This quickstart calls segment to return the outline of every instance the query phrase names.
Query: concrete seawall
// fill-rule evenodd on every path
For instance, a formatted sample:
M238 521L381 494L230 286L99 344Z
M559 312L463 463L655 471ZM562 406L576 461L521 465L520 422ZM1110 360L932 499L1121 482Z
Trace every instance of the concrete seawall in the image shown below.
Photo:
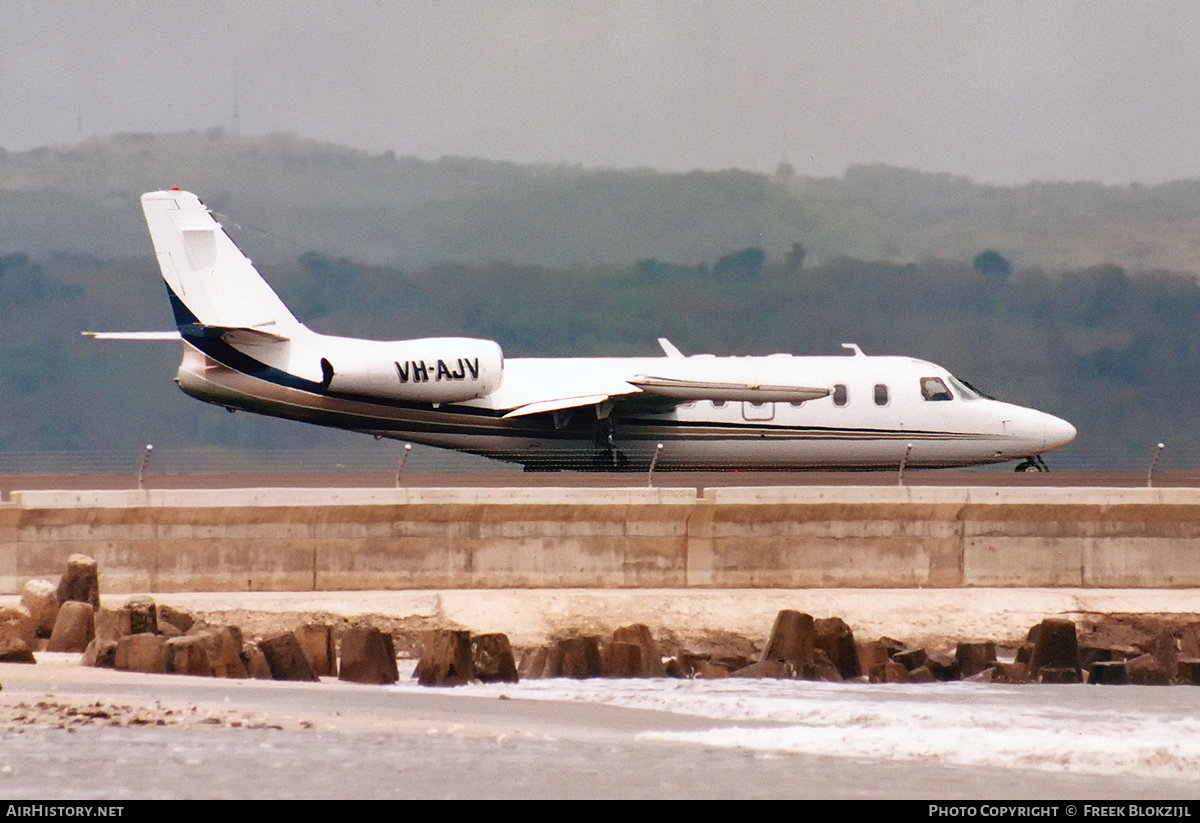
M0 508L0 593L15 594L30 577L58 578L70 553L85 553L98 559L105 592L374 590L488 588L808 588L1007 587L1200 588L1200 489L797 487L708 488L704 489L315 489L17 491Z

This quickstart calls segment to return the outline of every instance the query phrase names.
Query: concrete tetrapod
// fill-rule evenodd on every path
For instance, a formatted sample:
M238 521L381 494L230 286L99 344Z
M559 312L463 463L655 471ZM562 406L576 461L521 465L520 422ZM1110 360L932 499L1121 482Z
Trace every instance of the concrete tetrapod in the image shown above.
M338 674L339 681L370 684L394 684L399 678L394 648L394 642L391 636L373 627L353 627L346 630L341 636L341 655Z

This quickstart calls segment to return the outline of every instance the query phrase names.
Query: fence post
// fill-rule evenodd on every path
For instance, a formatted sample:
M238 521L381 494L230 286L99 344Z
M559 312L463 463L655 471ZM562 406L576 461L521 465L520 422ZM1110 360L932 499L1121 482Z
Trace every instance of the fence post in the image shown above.
M399 489L401 480L401 475L412 448L411 444L404 444L404 449L401 460L397 469L395 480L395 487Z
M1161 454L1164 448L1164 443L1159 443L1149 469L1147 477L1147 488L1152 488L1152 479L1154 470Z
M900 462L898 474L898 485L902 488L904 484L903 479L904 472L908 458L913 448L913 445L910 441L906 446L905 451Z
M138 474L137 478L138 488L141 491L144 487L144 479L152 452L154 448L152 444L147 444L145 450Z
M648 488L653 488L653 474L660 455L664 447L663 443L658 443L650 465L648 476Z

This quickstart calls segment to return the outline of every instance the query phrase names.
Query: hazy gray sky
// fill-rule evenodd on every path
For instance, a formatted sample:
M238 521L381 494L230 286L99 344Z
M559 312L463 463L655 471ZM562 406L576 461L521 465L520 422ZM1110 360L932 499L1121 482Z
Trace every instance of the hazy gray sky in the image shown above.
M163 2L0 0L0 145L12 151L119 131L174 131L232 124L236 88L241 133L284 131L361 148L431 158L452 154L498 159L677 170L740 167L771 172L785 154L801 174L840 175L848 163L883 162L1004 183L1062 179L1149 183L1200 176L1200 3L1067 0L1028 2L796 0L574 2L389 2L178 0Z

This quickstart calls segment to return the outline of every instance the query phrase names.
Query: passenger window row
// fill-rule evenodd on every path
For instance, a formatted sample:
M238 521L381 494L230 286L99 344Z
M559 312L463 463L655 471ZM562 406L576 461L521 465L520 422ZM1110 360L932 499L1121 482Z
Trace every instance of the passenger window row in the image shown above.
M955 398L942 379L938 377L924 377L919 380L922 397L927 401L951 401ZM839 407L848 406L849 398L848 387L844 384L835 384L831 393L833 405ZM890 399L889 388L887 384L874 384L873 395L874 404L881 407L889 405Z
M927 401L950 401L955 398L942 379L938 377L924 377L919 380L922 398ZM847 384L835 384L832 388L831 397L833 405L837 407L846 407L850 399ZM881 407L889 405L890 399L889 388L887 384L874 384L873 395L874 404ZM726 404L726 400L714 400L711 405L715 408L723 408ZM763 402L753 402L749 405L755 408L762 408L767 404ZM797 408L804 406L804 401L791 401L790 405Z

